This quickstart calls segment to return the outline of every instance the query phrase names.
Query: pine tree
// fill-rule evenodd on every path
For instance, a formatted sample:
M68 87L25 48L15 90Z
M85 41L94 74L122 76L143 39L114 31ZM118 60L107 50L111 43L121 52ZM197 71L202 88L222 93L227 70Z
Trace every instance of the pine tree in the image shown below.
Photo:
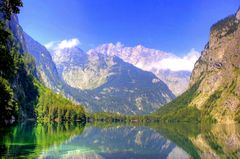
M3 15L3 19L0 22L0 76L0 115L1 119L0 124L6 123L5 122L5 120L9 120L17 116L18 109L17 104L14 100L13 95L13 91L9 83L10 80L13 79L16 74L18 68L18 64L19 64L21 59L19 53L18 55L17 50L12 40L11 33L7 28L6 25L6 21L10 19L12 14L15 13L19 13L19 9L22 5L22 4L21 0L4 0L0 1L0 11Z

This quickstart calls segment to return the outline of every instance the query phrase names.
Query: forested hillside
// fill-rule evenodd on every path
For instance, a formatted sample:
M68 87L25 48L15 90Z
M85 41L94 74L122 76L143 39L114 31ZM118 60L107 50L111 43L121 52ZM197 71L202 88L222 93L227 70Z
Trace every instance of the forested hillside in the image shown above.
M79 115L84 115L84 111L82 107L76 105L65 99L60 95L56 95L42 86L38 81L38 75L35 62L31 55L26 52L26 46L22 28L18 23L17 18L15 14L20 13L20 8L24 4L19 0L12 1L6 0L1 0L0 3L0 20L0 51L1 55L0 62L0 124L4 124L3 125L11 123L15 121L30 118L37 118L40 114L39 108L44 112L47 107L43 107L46 105L50 108L56 109L60 109L59 116L61 112L63 116L57 120L68 120L66 115L63 113L68 113L71 115L72 112L79 113L74 119L80 119ZM48 114L44 113L39 120L43 117L50 118ZM43 98L49 99L43 102L42 101ZM54 102L57 98L59 102ZM52 120L56 118L51 117L51 121ZM84 116L80 118L84 120ZM53 106L58 105L58 108ZM46 98L46 94L49 95ZM36 112L36 107L38 109Z

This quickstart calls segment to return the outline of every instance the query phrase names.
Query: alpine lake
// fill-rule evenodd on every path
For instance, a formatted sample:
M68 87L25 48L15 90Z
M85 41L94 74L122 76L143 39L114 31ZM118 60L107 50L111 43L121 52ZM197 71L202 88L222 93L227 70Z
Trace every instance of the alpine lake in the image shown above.
M135 123L106 123L102 122L94 123L53 123L43 124L32 121L28 121L9 128L0 130L0 158L30 158L63 159L118 159L122 158L127 159L185 159L192 158L196 159L201 158L240 158L240 125L230 124L232 125L213 125L209 127L203 126L197 124L183 123L147 123L143 124Z

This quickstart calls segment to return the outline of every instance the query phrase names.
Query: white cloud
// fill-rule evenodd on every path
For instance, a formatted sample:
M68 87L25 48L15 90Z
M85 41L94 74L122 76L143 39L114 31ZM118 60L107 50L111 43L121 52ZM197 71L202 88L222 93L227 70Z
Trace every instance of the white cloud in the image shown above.
M193 48L190 52L186 55L182 57L172 57L166 58L158 62L151 65L152 69L168 69L174 71L192 71L194 67L195 62L197 61L200 56L200 53Z
M60 49L69 48L75 47L81 45L80 41L76 38L73 38L73 39L58 41L53 41L48 43L44 45L47 49L52 50Z
M73 39L68 40L64 40L62 41L58 44L58 48L62 49L66 48L70 48L80 45L80 41L76 38Z

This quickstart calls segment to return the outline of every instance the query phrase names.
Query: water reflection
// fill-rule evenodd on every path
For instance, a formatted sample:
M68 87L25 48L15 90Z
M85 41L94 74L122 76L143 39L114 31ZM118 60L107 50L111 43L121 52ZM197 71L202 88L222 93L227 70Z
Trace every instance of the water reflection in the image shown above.
M49 151L44 154L43 158L106 158L115 158L113 159L122 158L146 158L144 159L153 158L159 158L163 159L168 158L191 158L188 154L169 140L161 135L153 129L145 127L129 126L123 126L108 128L98 128L90 126L91 127L86 127L84 131L81 135L77 136L68 142L60 146L50 148Z
M61 124L57 123L43 124L38 124L34 122L25 122L18 125L10 129L5 129L0 131L0 143L1 147L0 156L2 158L37 158L43 151L47 150L50 146L55 145L59 145L63 143L67 140L75 136L73 135L81 134L83 130L84 125L80 123L69 123Z
M178 158L182 159L189 158L240 158L240 126L235 124L229 125L213 125L210 127L187 123L183 124L173 124L153 123L142 126L130 125L109 124L103 123L94 125L90 124L84 125L80 123L68 123L62 124L58 123L46 124L37 124L33 122L21 123L15 127L8 130L1 130L0 135L0 154L1 158L72 158L83 158L90 159L112 158L116 159L121 158L142 158L146 159L151 158L167 158L171 159Z
M213 125L211 129L211 131L205 131L200 134L195 138L191 138L193 144L197 147L200 152L201 158L240 158L240 125L234 124L226 125L222 125L218 124L220 125Z

